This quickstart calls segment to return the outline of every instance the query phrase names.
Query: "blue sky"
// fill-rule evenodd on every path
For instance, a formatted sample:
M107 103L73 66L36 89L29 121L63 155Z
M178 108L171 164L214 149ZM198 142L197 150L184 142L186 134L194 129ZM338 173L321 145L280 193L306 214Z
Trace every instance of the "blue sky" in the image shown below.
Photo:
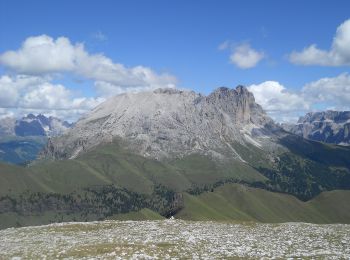
M347 98L342 103L328 99L301 101L296 100L291 106L303 108L290 110L281 108L285 101L305 94L305 85L316 83L321 79L326 78L337 80L339 76L343 76L341 85L348 84L348 77L350 54L345 51L337 51L346 58L332 58L331 47L338 27L350 18L350 1L173 1L63 1L31 1L1 0L0 5L0 56L0 76L7 76L18 83L15 78L19 75L42 78L36 84L48 82L54 87L60 85L70 92L67 98L106 98L109 92L96 88L96 82L101 80L100 76L90 77L84 72L67 69L38 70L34 72L15 64L21 56L3 56L9 51L19 51L24 41L30 37L46 35L54 41L61 37L67 38L72 46L83 43L85 52L91 55L100 54L117 64L122 64L128 69L138 66L147 67L158 76L165 74L175 77L176 83L170 79L170 83L182 88L188 88L206 94L219 86L234 87L240 83L252 87L262 104L277 120L284 121L282 117L278 118L277 114L284 114L285 119L310 110L333 108L338 109L350 109L346 105ZM29 105L28 97L20 93L18 98L26 101L17 100L13 105L8 105L0 98L3 116L23 106L23 112L35 109L45 112L69 110L68 105L54 105L41 108ZM303 48L308 48L312 44L317 44L317 49L329 53L324 55L324 62L317 62L323 57L310 57L309 52L302 54ZM253 51L252 59L256 53L258 62L252 62L245 66L238 62L249 50ZM275 98L276 106L261 93L264 88L270 89L271 95L277 91L287 92L290 96L279 93ZM117 85L118 91L110 91L110 95L131 89L129 83L120 86L114 81L110 89ZM240 50L244 53L234 63L231 56ZM146 84L145 90L168 81L163 78L151 86ZM281 85L282 90L276 85L259 85L270 80ZM92 103L81 108L74 106L76 110L87 110ZM293 51L303 55L290 58ZM316 86L317 91L331 88ZM339 87L338 91L346 91L350 88ZM36 86L31 86L29 91L34 91ZM138 89L142 90L145 84L141 84Z

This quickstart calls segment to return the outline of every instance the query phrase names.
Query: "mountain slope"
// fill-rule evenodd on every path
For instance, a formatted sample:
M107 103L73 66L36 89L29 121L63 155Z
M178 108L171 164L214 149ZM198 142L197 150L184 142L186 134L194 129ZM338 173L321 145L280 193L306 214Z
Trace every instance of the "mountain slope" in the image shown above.
M175 214L179 217L192 220L200 219L274 222L295 221L302 221L322 223L335 222L349 223L349 218L346 211L349 200L348 191L335 192L338 196L321 195L312 200L319 201L313 206L307 206L310 201L302 202L293 196L267 190L278 191L280 183L275 184L268 178L248 164L234 159L230 161L218 161L202 155L191 155L181 158L160 161L135 154L124 148L118 141L109 144L101 145L92 150L81 155L75 159L43 162L27 167L22 167L0 164L0 222L3 227L18 225L39 224L64 221L86 221L109 218L142 217L142 213L131 213L147 208L165 217ZM291 182L291 187L297 184ZM328 209L333 211L329 214Z

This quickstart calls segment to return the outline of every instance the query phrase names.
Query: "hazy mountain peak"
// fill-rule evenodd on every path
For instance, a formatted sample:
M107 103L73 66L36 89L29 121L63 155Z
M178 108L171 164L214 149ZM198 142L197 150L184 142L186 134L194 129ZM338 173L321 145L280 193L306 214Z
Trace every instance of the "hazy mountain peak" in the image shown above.
M19 136L56 136L62 134L69 128L73 125L56 117L47 117L41 114L35 115L29 112L29 114L19 119L11 118L0 119L0 135Z
M301 136L308 139L329 143L333 143L341 145L350 145L350 111L337 111L327 110L329 111L314 112L310 112L305 115L299 118L297 124L284 124L283 127L288 131Z
M335 122L336 123L341 123L350 120L350 111L340 111L326 110L328 111L314 112L310 112L308 113L304 116L299 118L298 123L310 122L319 121L330 120Z

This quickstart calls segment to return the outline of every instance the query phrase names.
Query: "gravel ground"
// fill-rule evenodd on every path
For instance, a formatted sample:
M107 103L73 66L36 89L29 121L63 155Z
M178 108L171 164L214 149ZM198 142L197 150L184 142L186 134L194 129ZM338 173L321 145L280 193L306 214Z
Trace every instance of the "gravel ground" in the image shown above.
M319 225L302 223L262 224L257 223L239 224L215 222L196 222L177 220L164 220L162 221L110 221L79 223L62 223L43 226L5 229L0 231L0 259L181 259L185 258L198 259L246 258L262 258L269 259L273 258L350 259L350 225L335 224L331 225Z

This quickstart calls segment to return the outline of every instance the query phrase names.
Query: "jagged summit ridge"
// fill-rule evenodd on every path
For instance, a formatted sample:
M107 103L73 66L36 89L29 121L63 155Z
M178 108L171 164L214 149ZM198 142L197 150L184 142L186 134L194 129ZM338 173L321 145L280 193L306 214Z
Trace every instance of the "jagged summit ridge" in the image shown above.
M326 110L328 111L314 112L310 112L308 113L304 116L299 118L298 123L313 122L323 122L325 121L337 123L350 123L350 111L340 111Z
M309 112L304 116L299 118L297 124L283 124L284 129L295 134L302 136L305 138L313 140L342 145L350 145L350 111L337 111L327 110L329 111L313 112Z
M115 138L123 139L130 149L144 156L159 158L178 156L182 156L193 153L198 153L220 157L229 155L241 160L239 153L233 147L234 143L244 144L249 143L259 147L266 138L261 137L268 134L270 126L274 126L273 121L266 115L261 106L256 103L253 95L244 86L239 86L235 89L220 87L207 96L192 91L173 89L159 89L152 91L136 93L125 93L111 98L98 106L87 114L71 129L63 136L50 140L43 154L44 157L59 158L73 158L83 152L101 143L110 142Z

